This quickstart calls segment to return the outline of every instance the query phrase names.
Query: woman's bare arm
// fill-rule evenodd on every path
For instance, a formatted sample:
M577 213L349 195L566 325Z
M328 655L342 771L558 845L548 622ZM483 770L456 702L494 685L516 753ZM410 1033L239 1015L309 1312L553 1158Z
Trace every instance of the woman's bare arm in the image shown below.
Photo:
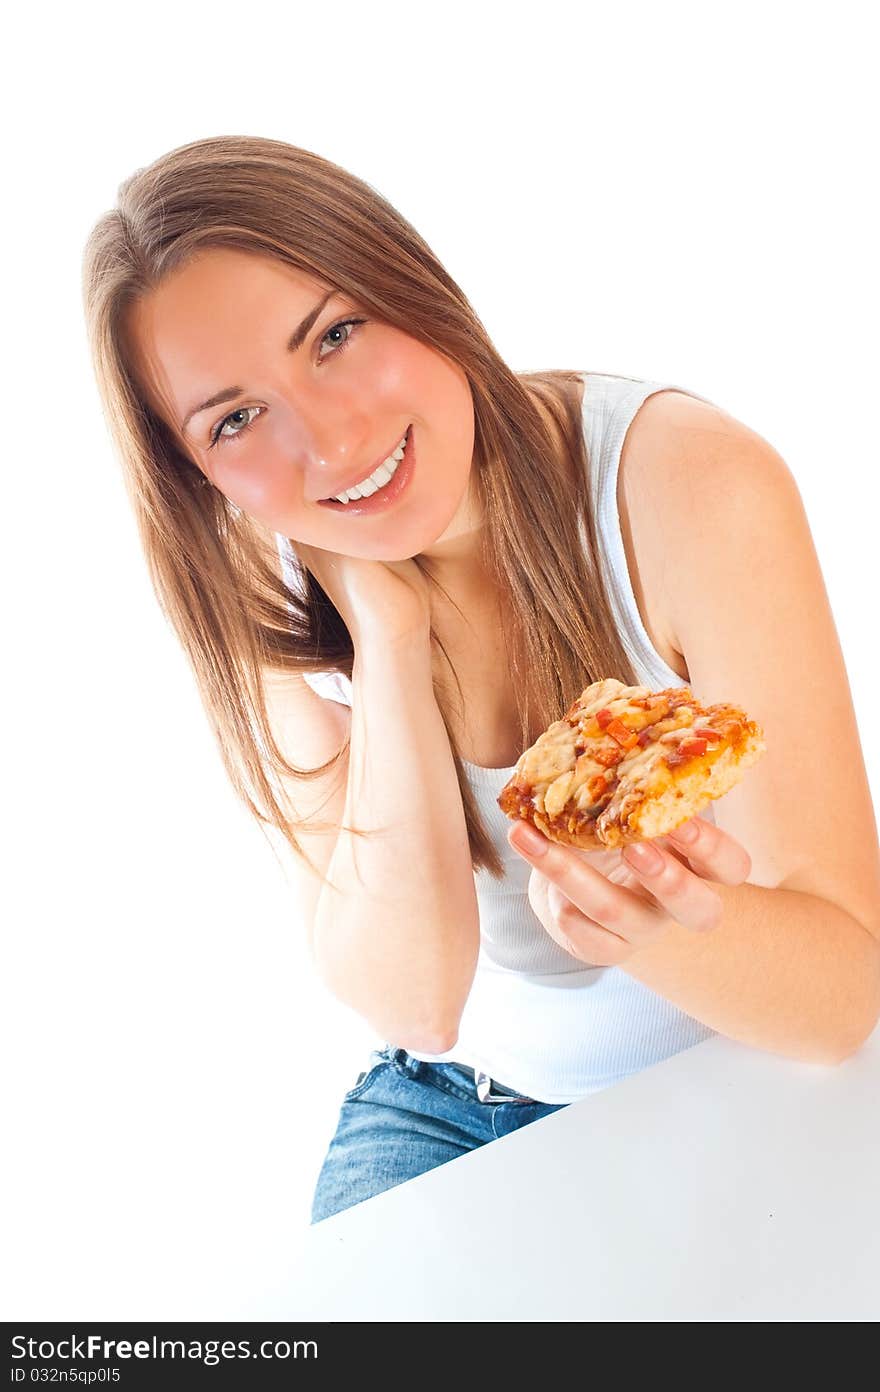
M651 563L648 577L657 579L675 649L683 655L691 687L706 704L733 698L762 725L768 753L735 788L712 805L715 825L696 818L697 841L679 853L654 841L662 862L656 870L629 868L625 881L597 873L574 849L550 844L530 880L530 901L550 934L586 963L615 966L709 1027L744 1043L808 1061L837 1063L860 1047L880 1019L880 845L843 653L796 479L776 451L751 430L707 404L665 392L657 397L654 435L628 457L623 485L635 514L634 536L653 536L653 561L666 557L662 585Z
M356 642L347 791L342 828L328 866L329 885L320 892L313 930L313 952L320 975L334 994L371 1022L383 1037L403 1047L438 1054L454 1046L459 1020L475 974L479 945L479 916L463 806L448 736L433 690L430 642L422 632L391 641L379 633ZM367 838L354 836L346 829L353 826L375 833Z

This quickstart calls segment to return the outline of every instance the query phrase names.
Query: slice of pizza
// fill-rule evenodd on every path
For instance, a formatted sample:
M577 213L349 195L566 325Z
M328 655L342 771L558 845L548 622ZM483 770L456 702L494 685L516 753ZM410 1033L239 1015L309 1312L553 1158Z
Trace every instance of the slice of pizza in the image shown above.
M552 840L588 849L612 848L668 833L733 787L766 750L761 727L736 706L723 702L703 708L688 686L654 691L646 686L628 686L611 677L586 687L561 720L555 721L521 757L497 801L508 818L528 820Z

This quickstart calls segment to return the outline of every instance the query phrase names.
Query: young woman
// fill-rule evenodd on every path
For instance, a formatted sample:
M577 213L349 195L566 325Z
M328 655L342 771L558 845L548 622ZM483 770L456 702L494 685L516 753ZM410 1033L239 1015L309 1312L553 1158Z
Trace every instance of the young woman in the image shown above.
M718 1033L792 1058L836 1064L865 1041L880 1013L880 854L845 667L799 492L787 465L765 440L716 405L673 384L574 371L515 373L502 361L466 298L412 227L372 188L319 156L274 140L220 137L180 147L129 178L89 236L84 262L85 309L99 390L124 470L157 595L188 656L232 783L256 817L288 843L311 951L319 976L385 1038L347 1095L315 1189L312 1221L324 1218ZM593 681L609 676L658 688L689 683L702 703L732 699L763 725L768 753L732 792L674 835L605 855L557 845L504 818L495 801L521 753Z

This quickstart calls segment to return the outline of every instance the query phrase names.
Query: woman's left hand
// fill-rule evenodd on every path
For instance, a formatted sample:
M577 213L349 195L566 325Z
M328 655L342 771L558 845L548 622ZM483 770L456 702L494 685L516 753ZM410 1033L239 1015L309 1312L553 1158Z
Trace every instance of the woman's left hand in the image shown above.
M529 900L542 925L559 946L589 965L618 965L636 951L663 936L674 922L698 933L719 927L723 911L722 900L707 881L730 885L744 883L751 871L751 858L743 846L731 836L700 817L694 817L667 836L631 844L620 851L592 852L555 842L522 820L509 829L508 842L534 868L529 883ZM526 844L530 832L539 839L535 850Z

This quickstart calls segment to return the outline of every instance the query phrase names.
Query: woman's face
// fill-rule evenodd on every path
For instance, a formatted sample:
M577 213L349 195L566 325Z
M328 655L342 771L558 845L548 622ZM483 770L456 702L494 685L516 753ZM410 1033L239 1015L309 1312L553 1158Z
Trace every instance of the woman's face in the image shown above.
M400 330L369 318L356 302L317 279L275 261L232 249L210 248L129 309L125 325L137 374L152 406L172 430L181 449L238 508L269 529L318 548L370 559L395 560L431 553L434 543L451 543L474 528L469 485L474 438L473 402L466 375L455 363ZM411 436L404 458L415 465L404 492L381 511L361 514L323 501L366 478L391 454L409 429ZM297 347L288 346L295 330L320 307ZM199 411L200 405L229 389L229 397Z

